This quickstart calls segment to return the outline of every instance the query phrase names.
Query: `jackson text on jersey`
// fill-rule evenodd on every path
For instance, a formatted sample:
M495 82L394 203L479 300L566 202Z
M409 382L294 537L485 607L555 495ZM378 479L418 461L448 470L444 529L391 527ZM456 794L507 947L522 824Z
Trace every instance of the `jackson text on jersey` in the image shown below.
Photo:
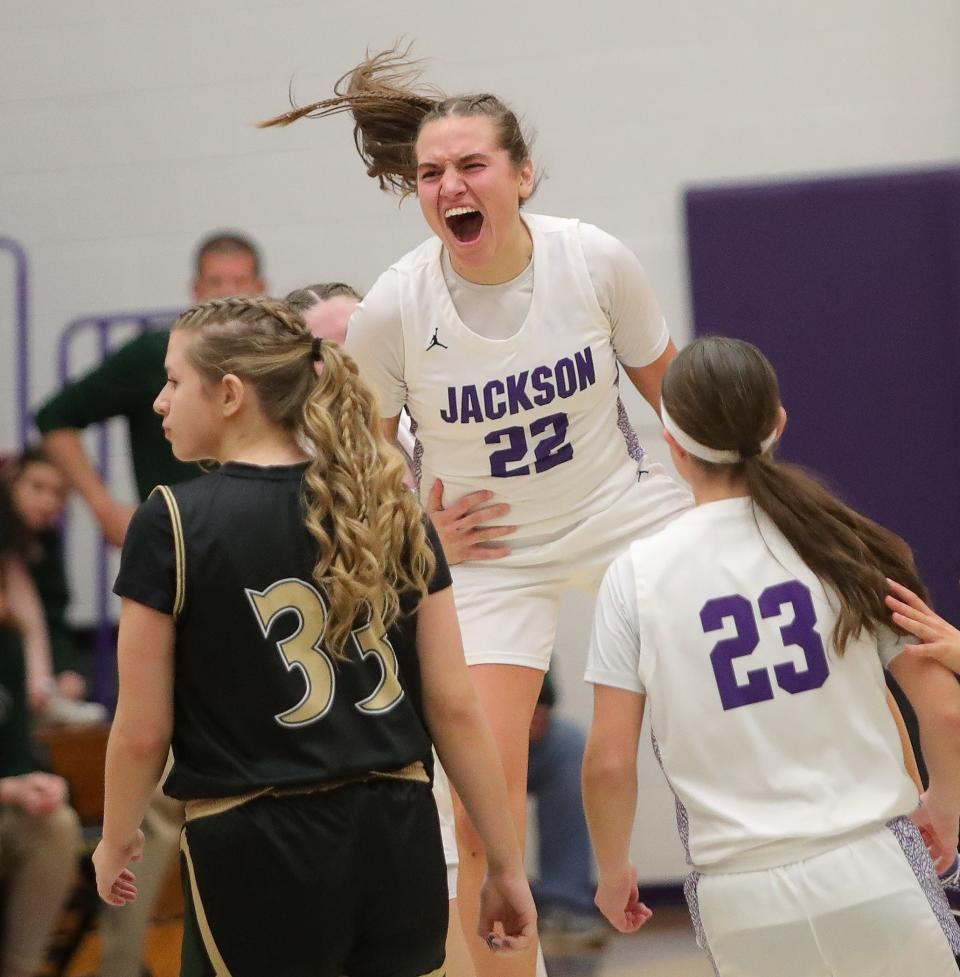
M591 346L586 346L571 357L562 357L553 365L540 365L532 369L490 380L481 386L470 384L447 387L448 405L438 412L445 423L468 423L492 420L549 405L556 399L567 399L595 384L596 377Z

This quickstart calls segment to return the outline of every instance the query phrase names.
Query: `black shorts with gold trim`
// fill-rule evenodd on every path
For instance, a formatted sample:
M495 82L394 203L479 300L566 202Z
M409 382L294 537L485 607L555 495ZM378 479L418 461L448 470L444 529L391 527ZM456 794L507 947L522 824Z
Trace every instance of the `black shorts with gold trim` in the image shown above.
M182 871L186 901L181 976L190 977L441 977L443 969L448 907L445 863L436 808L430 785L419 781L375 778L315 792L264 793L235 804L220 805L220 812L189 817L181 839Z

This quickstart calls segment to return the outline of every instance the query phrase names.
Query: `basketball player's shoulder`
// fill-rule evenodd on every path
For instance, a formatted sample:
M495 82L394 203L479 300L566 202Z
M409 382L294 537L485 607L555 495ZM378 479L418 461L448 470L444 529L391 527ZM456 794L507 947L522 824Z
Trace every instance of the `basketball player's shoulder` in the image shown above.
M663 568L698 552L701 544L702 534L695 508L685 512L650 536L635 540L631 544L629 550L635 566Z
M384 274L391 274L408 275L417 273L439 259L442 245L439 238L434 235L416 247L402 256L390 266Z
M194 505L208 498L215 493L222 478L220 468L214 468L194 478L168 486L158 486L151 492L151 497L159 495L165 497L169 494L182 506Z
M225 476L222 469L216 468L195 478L169 486L157 486L152 495L162 498L174 521L179 520L186 537L191 538L198 529L206 536L217 531L216 527L240 522L249 519L251 506L256 504L244 490L245 485Z
M567 234L576 233L580 223L579 219L536 214L523 213L523 220L540 234L546 237L559 234Z

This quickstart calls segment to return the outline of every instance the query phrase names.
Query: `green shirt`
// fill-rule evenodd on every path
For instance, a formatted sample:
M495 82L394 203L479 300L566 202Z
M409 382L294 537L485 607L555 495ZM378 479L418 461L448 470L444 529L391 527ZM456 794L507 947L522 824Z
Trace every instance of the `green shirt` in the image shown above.
M153 412L153 402L166 382L164 361L169 332L165 330L148 330L108 356L95 368L79 379L67 385L40 408L35 417L36 425L43 434L62 429L78 429L119 416L125 417L128 424L132 462L137 489L142 501L157 484L175 484L200 474L196 464L177 462L162 431L160 418Z
M10 625L0 625L0 777L18 776L33 771L36 767L31 750L26 685L26 672L23 646L19 631Z

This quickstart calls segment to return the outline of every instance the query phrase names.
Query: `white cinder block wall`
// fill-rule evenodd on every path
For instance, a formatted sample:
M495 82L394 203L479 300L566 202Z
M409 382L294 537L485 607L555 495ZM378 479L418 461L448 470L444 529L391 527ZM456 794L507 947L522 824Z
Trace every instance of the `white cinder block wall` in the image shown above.
M452 91L492 89L513 103L538 130L537 158L548 173L533 207L544 212L582 217L620 236L641 256L679 342L690 334L681 207L682 188L692 182L906 166L956 160L960 154L960 9L953 0L812 0L791 4L758 0L559 3L494 0L467 6L408 0L134 1L6 0L0 8L0 232L21 242L31 262L33 400L54 389L57 335L69 318L98 311L175 306L186 298L192 244L213 227L238 227L252 234L265 250L269 280L277 293L317 279L342 279L366 288L389 262L425 235L414 201L400 209L363 174L345 119L299 124L286 131L258 132L250 123L285 109L289 78L300 101L326 95L333 80L363 54L404 34L415 39L433 80ZM636 852L646 879L674 878L680 870L668 796L644 759L647 784L639 810ZM590 694L580 681L590 604L575 598L566 605L557 665L566 710L587 720ZM0 253L0 452L15 448L11 266ZM93 532L80 517L71 548L78 621L92 616L89 562ZM642 437L660 451L653 417L634 396L629 404ZM121 472L117 491L130 493L130 479ZM123 450L123 431L113 432L118 452Z

